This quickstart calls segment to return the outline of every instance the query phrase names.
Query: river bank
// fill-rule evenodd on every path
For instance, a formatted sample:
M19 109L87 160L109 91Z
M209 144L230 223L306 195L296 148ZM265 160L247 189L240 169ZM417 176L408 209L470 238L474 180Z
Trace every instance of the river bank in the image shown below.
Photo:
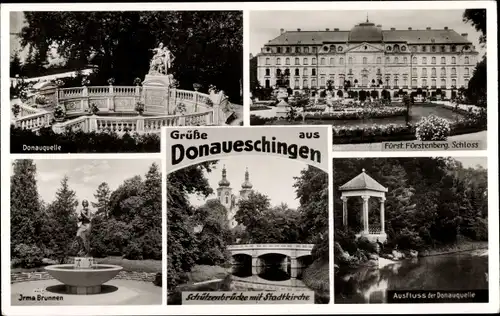
M302 280L306 286L315 292L315 304L328 304L330 300L329 288L330 286L330 275L329 264L328 260L324 260L320 261L318 260L313 262L310 266L305 269L303 273Z

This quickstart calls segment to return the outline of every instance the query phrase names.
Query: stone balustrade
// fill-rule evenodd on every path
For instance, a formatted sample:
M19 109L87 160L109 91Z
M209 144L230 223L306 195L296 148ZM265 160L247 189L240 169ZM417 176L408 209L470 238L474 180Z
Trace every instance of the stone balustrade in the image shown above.
M15 283L54 279L51 275L45 271L40 271L36 272L11 272L11 284ZM152 272L142 272L124 271L120 271L118 275L113 279L129 280L145 282L154 282L156 278L156 273Z
M41 111L36 113L24 116L16 119L12 121L13 125L23 129L27 129L35 131L43 127L50 126L53 117L52 113L45 111Z
M268 244L244 244L230 245L226 248L229 250L246 249L300 249L304 249L311 250L314 248L314 244L275 244L272 243Z

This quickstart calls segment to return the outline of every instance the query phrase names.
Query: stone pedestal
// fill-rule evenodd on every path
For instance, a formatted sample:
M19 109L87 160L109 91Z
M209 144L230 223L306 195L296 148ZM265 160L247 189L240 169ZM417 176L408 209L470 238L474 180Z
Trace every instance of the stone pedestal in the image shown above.
M83 295L96 294L101 293L101 285L91 286L74 286L66 285L66 293L71 294Z
M143 86L142 93L143 93L142 97L145 107L145 112L150 112L162 114L170 114L173 110L175 108L175 104L170 105L169 94L169 88L173 78L172 76L160 75L146 75L145 79L142 84Z

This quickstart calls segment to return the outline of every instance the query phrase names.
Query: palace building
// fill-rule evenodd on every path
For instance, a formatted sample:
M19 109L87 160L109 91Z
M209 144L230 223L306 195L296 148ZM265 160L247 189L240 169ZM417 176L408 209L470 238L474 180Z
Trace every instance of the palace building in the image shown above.
M417 92L422 95L441 94L446 97L452 97L452 91L467 86L477 61L478 52L468 39L466 33L460 34L450 28L417 30L410 27L404 30L392 28L383 30L381 25L376 25L368 20L355 26L350 30L328 29L322 31L304 31L300 29L293 31L280 30L280 35L264 45L257 57L257 78L263 87L288 87L295 91L310 88L324 89L331 85L340 97L346 83L350 90L388 90L392 94L402 90L408 92Z
M238 225L238 224L234 218L238 209L237 205L238 201L242 199L247 198L251 192L253 192L252 185L249 180L249 175L248 168L245 172L245 181L241 184L241 188L239 192L239 196L232 193L232 188L230 187L230 183L227 179L225 165L222 170L222 179L219 181L217 191L217 196L220 202L226 209L230 227L233 228Z

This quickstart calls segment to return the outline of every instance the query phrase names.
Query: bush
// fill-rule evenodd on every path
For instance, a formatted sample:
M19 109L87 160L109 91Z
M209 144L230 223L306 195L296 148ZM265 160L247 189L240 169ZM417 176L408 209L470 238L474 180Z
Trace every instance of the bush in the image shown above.
M424 247L424 243L418 232L413 231L406 228L401 229L396 235L391 237L393 243L398 245L398 248L402 250L420 250Z
M12 254L14 265L23 268L32 268L37 267L42 265L43 259L43 253L41 249L35 245L18 244L14 249Z
M160 260L162 259L162 237L160 232L154 230L150 230L145 233L140 239L139 241L141 245L142 251L142 255L143 259L147 259Z
M143 258L142 250L142 246L140 241L132 240L125 249L124 256L126 259L135 260L142 260Z
M359 249L366 251L369 253L377 253L377 245L374 243L370 242L367 238L363 237L359 237L357 241L357 245Z
M334 241L339 243L343 250L348 252L351 255L356 252L357 249L356 238L354 231L350 229L335 229L334 237Z
M132 238L130 226L123 222L113 219L107 220L101 217L97 217L92 220L92 226L90 238L91 252L95 257L104 257L110 255L122 255L127 251L129 242L131 242Z
M418 140L425 141L442 141L446 140L449 135L451 130L449 121L445 119L438 117L434 115L430 115L430 116L422 118L416 125L416 136Z

